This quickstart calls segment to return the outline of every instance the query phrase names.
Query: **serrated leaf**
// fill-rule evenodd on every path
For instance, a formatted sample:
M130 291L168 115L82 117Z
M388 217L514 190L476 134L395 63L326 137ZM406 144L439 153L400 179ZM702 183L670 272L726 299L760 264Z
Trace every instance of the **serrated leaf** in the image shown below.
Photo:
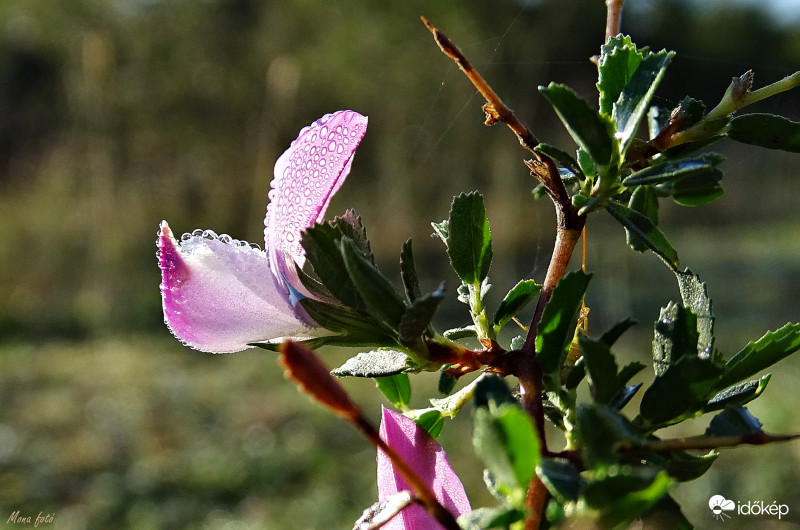
M506 295L500 304L494 316L493 323L498 329L504 325L514 317L521 310L538 295L542 288L533 280L520 280Z
M561 279L554 289L550 299L545 306L542 317L537 328L536 346L537 358L540 368L546 381L552 378L551 385L557 380L560 387L560 372L565 360L568 346L573 339L582 303L591 275L580 271L576 271L568 274Z
M697 317L698 342L697 347L699 355L712 355L714 343L714 318L712 308L712 301L708 294L706 284L688 269L683 271L674 271L677 279L682 300L684 306L690 308Z
M728 405L722 412L713 417L705 433L706 436L729 436L750 435L762 432L762 425L760 421L751 414L745 407Z
M408 356L401 351L385 349L380 349L367 352L360 353L349 359L341 366L331 371L333 374L340 377L346 376L361 377L385 377L400 374L409 368Z
M349 209L341 216L337 216L328 223L339 231L342 236L350 238L354 243L356 247L366 259L374 264L374 257L371 250L370 243L367 237L366 230L362 223L361 217L356 214L354 210Z
M487 277L491 263L492 253L490 228L483 202L483 196L476 192L457 195L454 199L451 207L446 240L448 253L452 266L463 282L470 285L478 285Z
M620 152L624 154L627 148L648 108L655 91L662 79L674 53L663 50L659 52L647 54L641 62L620 95L613 108L613 116L616 122L617 136L620 142Z
M562 503L573 501L577 501L581 488L586 484L578 471L572 463L564 459L543 457L540 461L537 474L547 488L550 493L554 496Z
M613 139L613 128L610 117L603 116L593 109L571 89L563 85L552 83L546 87L539 86L540 91L550 103L576 143L591 156L598 165L607 166L611 163L614 152L617 148Z
M398 373L394 375L375 377L376 384L379 389L388 400L396 407L402 409L408 406L411 396L411 388L409 378L406 373ZM338 375L335 370L333 375Z
M751 342L725 363L724 372L716 388L721 389L727 387L755 374L768 367L794 352L800 349L800 323L796 324L787 324L778 330L769 332L755 342Z
M601 336L600 340L610 347L619 339L624 332L637 323L636 321L629 317L627 317L617 322Z
M766 374L761 379L748 381L734 385L718 393L710 399L703 409L704 412L709 412L721 409L728 405L743 405L753 400L763 393L770 379L771 374Z
M384 345L394 342L381 326L368 315L345 307L332 305L308 298L299 301L300 305L317 324L326 329L342 335L326 339L328 343L335 343L343 345L361 345L365 344L378 345Z
M628 203L629 208L641 214L649 219L654 226L658 224L659 203L657 195L652 187L643 185L635 188ZM639 252L643 252L649 249L647 242L630 230L626 230L627 240L628 245L634 250Z
M654 325L654 339L652 345L655 375L661 375L682 356L696 356L698 352L698 342L699 338L696 315L689 309L671 301L666 307L662 308L659 318Z
M340 249L347 271L361 298L367 311L371 315L389 332L396 332L406 309L405 305L395 289L373 264L360 253L354 243L348 238L341 238Z
M409 302L414 302L420 296L421 292L419 281L414 260L412 245L412 240L408 239L402 246L400 258L400 273L406 296Z
M326 223L324 224L317 224L303 231L301 238L301 245L305 251L307 260L312 266L322 285L340 302L350 308L361 310L366 308L350 278L341 254L339 244L341 237L341 231Z
M735 117L731 122L727 134L732 139L739 142L772 149L777 149L800 154L800 122L795 122L784 117L770 114L753 113Z
M687 414L691 414L700 409L713 389L722 373L722 368L711 360L685 355L670 365L664 372L657 376L644 393L640 406L640 415L651 425L666 424Z
M609 38L607 42L601 47L601 54L598 63L598 81L597 86L600 97L600 111L608 116L612 116L613 106L637 69L643 58L642 54L636 47L629 36L618 35Z
M431 222L431 225L434 230L434 235L438 236L447 246L447 240L449 232L449 220L444 220L439 223Z
M408 306L403 314L398 327L398 336L402 345L410 345L418 341L429 325L439 305L444 298L444 294L441 289L432 293L421 296Z
M646 246L660 257L668 266L674 270L679 264L678 256L676 251L669 242L666 237L652 222L649 218L615 201L609 201L605 209L629 231L632 232L642 240Z

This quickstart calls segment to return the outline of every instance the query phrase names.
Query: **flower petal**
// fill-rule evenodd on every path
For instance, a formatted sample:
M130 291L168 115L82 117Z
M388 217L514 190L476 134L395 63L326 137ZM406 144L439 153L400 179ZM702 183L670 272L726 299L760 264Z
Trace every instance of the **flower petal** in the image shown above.
M273 270L278 274L294 289L304 292L295 268L295 263L301 268L306 259L300 243L301 231L322 220L331 198L341 186L350 170L355 151L366 131L367 118L354 111L346 110L327 115L301 130L298 137L276 162L265 222L265 242Z
M456 517L472 511L462 484L450 465L444 449L423 429L412 420L391 410L382 407L382 419L380 427L380 437L401 456L429 487L440 503ZM405 509L382 528L386 530L415 530L441 528L437 521L421 507L416 504ZM404 479L395 470L389 458L379 449L377 458L378 466L378 482L379 500L385 500L400 491L410 489Z
M284 288L273 275L265 252L248 244L208 231L184 235L181 242L176 241L166 221L162 221L157 242L159 266L162 273L161 292L165 321L174 335L187 345L199 350L218 353L228 353L249 348L248 343L272 340L285 337L308 338L317 334L297 318Z

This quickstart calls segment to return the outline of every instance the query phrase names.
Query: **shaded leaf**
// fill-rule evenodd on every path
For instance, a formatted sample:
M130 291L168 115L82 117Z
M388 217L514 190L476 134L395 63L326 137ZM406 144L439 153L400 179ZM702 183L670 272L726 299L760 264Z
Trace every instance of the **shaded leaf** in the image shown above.
M573 174L578 177L584 177L578 162L569 153L549 144L540 143L533 149L536 151L546 156L556 162L560 166L569 170Z
M419 297L405 309L399 324L398 329L399 339L402 344L409 345L419 340L428 327L439 305L444 298L444 294L440 287L440 290Z
M581 489L585 483L580 474L573 464L566 459L543 457L540 461L537 470L537 474L552 495L556 497L560 502L564 503L572 501L577 501Z
M762 425L760 421L751 414L745 407L729 405L712 419L705 433L708 436L732 436L756 434L762 431Z
M412 245L412 240L408 239L402 246L400 258L400 272L406 296L409 302L413 302L420 296L421 292L419 281L414 260Z
M366 230L362 223L361 217L356 214L354 210L348 209L344 215L335 217L328 223L340 232L343 237L347 237L352 240L361 254L371 262L374 263L374 257L371 250L369 241L367 237Z
M301 238L301 245L305 251L307 260L312 266L322 285L340 302L350 308L361 310L365 308L364 304L351 280L343 259L340 249L341 232L329 224L317 224L303 231Z
M621 410L635 395L643 385L643 382L635 385L623 386L609 402L609 407L615 410ZM645 365L639 365L643 367Z
M615 201L610 201L606 206L606 210L629 231L633 233L651 250L661 257L670 268L674 269L678 266L679 262L677 253L665 236L652 222L649 218Z
M653 225L658 225L659 204L657 195L652 187L643 185L644 186L637 186L632 193L628 205L629 208L641 214L650 220ZM627 241L628 245L634 250L640 252L644 252L650 248L647 242L631 230L626 229Z
M794 122L784 117L775 115L754 113L735 117L731 122L727 134L732 139L739 142L772 149L778 149L790 152L800 153L800 122Z
M622 320L617 322L601 336L600 340L610 347L619 339L624 332L637 323L637 322L629 317L627 317Z
M682 356L697 356L699 336L697 326L697 317L692 311L679 304L671 302L666 307L662 308L659 318L654 325L655 332L652 346L653 350L654 370L657 375L661 375Z
M717 382L722 372L722 368L711 360L692 356L683 356L670 364L664 372L657 376L644 393L640 406L640 416L652 425L665 424L700 409Z
M615 359L608 346L603 342L590 339L580 333L579 338L580 346L588 373L591 393L594 400L607 405L621 389L617 376L618 368Z
M617 463L621 459L617 449L621 442L627 446L637 446L643 444L645 440L640 431L632 425L630 421L617 411L605 405L597 404L582 404L577 407L576 415L577 419L576 432L584 448L584 461L588 467L599 468Z
M503 404L516 404L517 402L503 379L493 374L491 374L478 380L475 388L474 397L476 407L485 407L489 406L498 407Z

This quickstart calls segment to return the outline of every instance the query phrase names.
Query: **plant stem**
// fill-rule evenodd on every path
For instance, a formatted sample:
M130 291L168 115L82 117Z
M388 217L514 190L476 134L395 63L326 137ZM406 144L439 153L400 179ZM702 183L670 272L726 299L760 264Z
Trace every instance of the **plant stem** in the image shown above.
M622 8L625 0L606 0L607 10L607 15L605 37L606 42L610 38L619 34L621 26Z
M661 440L649 440L644 445L638 446L621 447L620 450L636 451L640 450L664 452L691 450L715 449L743 445L764 445L770 443L788 441L800 438L800 433L785 435L773 435L762 431L750 434L725 436L709 436L703 435L684 438Z

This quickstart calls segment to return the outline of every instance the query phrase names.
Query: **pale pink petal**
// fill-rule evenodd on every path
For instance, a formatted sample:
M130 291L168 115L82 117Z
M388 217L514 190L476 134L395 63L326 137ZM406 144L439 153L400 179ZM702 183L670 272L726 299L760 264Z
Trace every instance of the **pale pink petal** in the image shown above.
M445 450L423 429L412 420L391 410L382 407L382 419L380 427L380 437L401 456L429 487L439 502L456 517L472 511L462 483L450 466ZM386 530L424 530L441 528L441 525L420 506L412 505L405 509L382 528ZM389 458L379 449L377 459L379 500L384 500L401 491L410 489L406 482L395 470Z
M300 243L301 231L322 220L331 198L341 186L350 170L355 151L366 131L367 118L353 111L347 110L327 115L301 130L298 137L276 162L265 222L265 242L273 270L295 289L306 294L296 273L295 264L301 267L305 261L305 255Z
M166 221L162 221L157 242L159 266L162 273L161 293L165 320L172 333L185 344L201 351L224 353L239 351L249 347L248 343L267 341L283 338L308 338L316 332L298 319L283 286L271 271L266 253L248 244L208 231L184 235L180 243L176 241Z

